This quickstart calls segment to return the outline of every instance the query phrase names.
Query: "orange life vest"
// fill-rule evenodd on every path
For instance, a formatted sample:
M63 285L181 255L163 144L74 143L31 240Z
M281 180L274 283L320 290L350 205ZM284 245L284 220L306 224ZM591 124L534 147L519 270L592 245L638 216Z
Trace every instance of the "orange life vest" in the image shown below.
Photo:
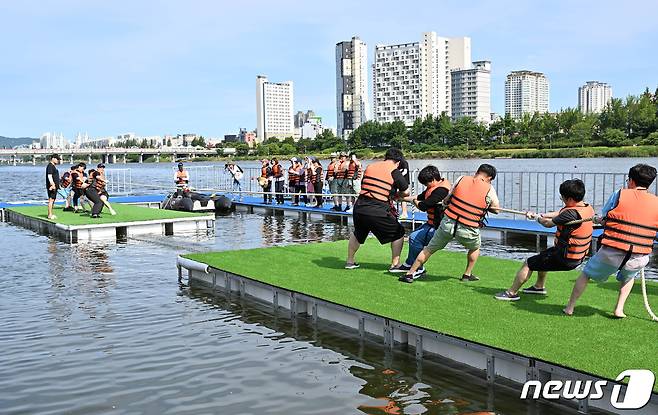
M329 178L333 178L334 176L334 171L336 162L330 162L327 168L325 180L329 180Z
M658 227L658 197L649 193L644 189L621 189L617 205L609 211L605 219L604 232L600 240L601 244L627 252L641 254L651 254Z
M266 166L261 168L261 177L266 178L268 177L268 167Z
M281 165L277 163L272 166L272 173L274 177L281 177L282 171Z
M350 161L348 166L347 177L349 179L355 179L355 180L360 178L360 172L361 170L359 165L355 162L351 160Z
M184 170L182 171L178 170L180 171L176 171L176 183L179 184L187 184L189 181L187 172Z
M66 189L71 183L71 172L65 172L62 176L60 180L60 188Z
M296 169L293 167L291 167L292 170L288 169L288 176L289 186L294 186L300 183L300 178L298 174Z
M344 168L343 167L344 162L339 161L334 168L334 175L336 179L345 179L346 177L346 172Z
M322 183L322 166L318 166L315 168L313 168L313 184Z
M106 184L106 180L105 175L97 171L97 172L94 173L93 178L93 184L95 188L98 192L100 192L104 191Z
M491 184L475 176L462 177L454 189L448 206L444 213L450 218L463 225L476 228L481 227L489 206L485 199L491 188Z
M76 189L81 189L85 181L84 178L84 173L81 173L76 171L71 175L73 183L73 187Z
M360 195L384 202L389 202L390 204L394 181L391 173L396 169L396 167L393 161L388 160L373 163L366 168L362 182L361 187Z
M583 222L582 224L569 226L559 225L555 234L554 245L559 248L564 248L565 252L565 259L572 261L581 261L586 255L590 248L592 238L593 226L593 222ZM582 206L565 207L560 210L560 213L566 210L576 210L579 214L581 219L593 217L595 213L591 205L586 204Z
M442 216L443 210L440 206L432 206L427 209L427 223L434 227L438 227L440 220ZM450 182L444 178L437 182L434 182L427 187L424 193L425 200L427 200L435 190L439 188L443 188L449 191L451 187Z

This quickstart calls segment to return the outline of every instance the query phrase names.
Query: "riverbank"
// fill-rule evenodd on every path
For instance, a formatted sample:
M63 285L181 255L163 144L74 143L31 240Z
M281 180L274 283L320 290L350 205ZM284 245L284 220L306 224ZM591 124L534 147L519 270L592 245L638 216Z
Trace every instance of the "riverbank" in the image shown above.
M474 150L458 149L438 150L417 152L405 151L407 159L479 159L512 158L522 159L529 158L612 158L635 157L658 157L658 146L623 146L621 147L584 147L549 149L483 149ZM246 156L226 157L222 156L214 157L198 157L192 161L225 161L232 160L249 161L258 160L264 157L275 157L286 160L294 155L286 155L254 156ZM362 159L379 159L384 157L385 151L374 151L370 149L357 149L353 151ZM313 153L313 155L321 159L328 159L333 154L329 153Z

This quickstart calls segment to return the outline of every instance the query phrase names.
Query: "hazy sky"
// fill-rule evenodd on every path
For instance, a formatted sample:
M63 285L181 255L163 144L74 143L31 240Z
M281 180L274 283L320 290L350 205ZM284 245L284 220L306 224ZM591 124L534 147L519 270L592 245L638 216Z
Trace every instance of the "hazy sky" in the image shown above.
M441 36L470 36L473 60L492 60L492 110L504 113L504 77L510 70L527 69L545 72L550 81L551 111L577 104L577 87L589 79L612 83L614 96L623 96L658 87L658 1L631 1L412 1L225 1L24 1L0 0L0 136L37 136L46 131L62 131L68 138L82 130L94 136L114 135L128 131L143 135L194 132L213 137L237 131L239 127L255 128L255 75L266 74L273 81L294 80L295 110L313 109L328 125L335 126L335 44L356 34L368 44L371 63L375 43L388 44L419 41L422 31L435 31Z

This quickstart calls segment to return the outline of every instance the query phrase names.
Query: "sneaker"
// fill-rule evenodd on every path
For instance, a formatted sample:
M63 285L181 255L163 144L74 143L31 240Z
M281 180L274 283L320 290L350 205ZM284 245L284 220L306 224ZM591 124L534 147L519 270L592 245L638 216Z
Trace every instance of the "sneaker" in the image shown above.
M388 271L390 273L404 273L406 274L411 268L411 267L404 264L402 264L395 266L391 266Z
M463 274L460 280L460 281L465 282L469 282L478 281L481 279L474 275L469 275Z
M57 216L53 215L51 215L47 217L49 220L53 220L57 219Z
M347 212L352 210L352 207L350 206L346 206L344 210L342 211Z
M356 263L346 263L345 267L343 268L348 269L356 269L360 267L360 264Z
M509 291L505 291L499 293L494 296L496 300L505 301L516 301L520 300L520 296L518 294L514 295L508 292Z
M530 286L532 287L525 288L521 291L525 294L547 295L547 292L545 288L537 288L534 286Z
M420 278L425 272L425 270L424 269L420 269L418 270L412 274L406 274L401 276L398 280L401 282L409 283L413 283L416 279Z
M99 219L100 217L100 215L91 215L91 218L95 219Z
M353 213L353 209L351 208L346 210L345 209L345 213Z

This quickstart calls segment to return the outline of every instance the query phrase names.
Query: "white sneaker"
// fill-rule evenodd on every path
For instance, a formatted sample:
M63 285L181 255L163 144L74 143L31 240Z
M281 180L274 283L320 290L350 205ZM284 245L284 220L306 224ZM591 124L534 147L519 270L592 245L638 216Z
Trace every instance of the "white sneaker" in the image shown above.
M114 216L117 214L115 210L114 212L113 208L111 211L110 209L110 213L113 217Z
M51 215L47 217L49 220L53 220L57 219L57 216L53 215Z

